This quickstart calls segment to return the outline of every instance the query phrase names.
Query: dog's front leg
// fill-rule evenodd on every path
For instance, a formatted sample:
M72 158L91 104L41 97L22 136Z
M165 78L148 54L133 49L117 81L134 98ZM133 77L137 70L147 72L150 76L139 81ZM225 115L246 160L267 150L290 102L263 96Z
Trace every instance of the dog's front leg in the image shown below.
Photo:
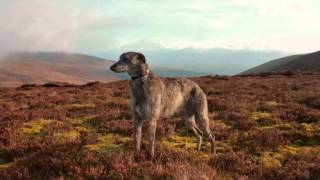
M149 152L152 158L153 156L154 158L155 144L155 138L156 134L157 122L160 116L161 101L161 97L159 93L158 95L154 95L154 97L150 98L148 104L146 113L148 122L148 132L149 148Z
M152 158L153 157L154 157L155 142L155 138L157 122L157 118L154 117L150 119L148 126L148 132L149 148L149 152Z
M143 121L139 118L135 117L134 120L134 134L135 138L136 150L138 153L140 150L141 145L142 129L142 125Z

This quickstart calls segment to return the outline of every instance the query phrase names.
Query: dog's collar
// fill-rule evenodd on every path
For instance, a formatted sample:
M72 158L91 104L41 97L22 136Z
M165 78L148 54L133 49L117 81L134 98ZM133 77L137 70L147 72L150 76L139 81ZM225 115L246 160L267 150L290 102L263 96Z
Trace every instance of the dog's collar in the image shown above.
M131 77L131 80L135 80L139 78L143 77L143 75L139 75L141 76Z

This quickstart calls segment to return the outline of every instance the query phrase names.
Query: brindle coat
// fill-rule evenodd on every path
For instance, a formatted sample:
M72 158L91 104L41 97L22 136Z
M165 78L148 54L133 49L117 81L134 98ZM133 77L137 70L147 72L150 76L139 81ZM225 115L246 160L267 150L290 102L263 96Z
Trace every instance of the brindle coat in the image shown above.
M115 72L126 72L130 75L132 79L130 82L130 102L133 115L136 146L136 150L140 152L142 125L143 121L148 121L148 127L149 153L153 158L154 154L155 135L156 131L157 121L160 117L169 117L175 114L179 114L190 130L192 130L198 138L198 148L200 151L202 140L202 136L203 134L210 140L212 153L215 155L215 138L211 133L209 125L207 102L206 96L200 87L193 81L183 78L166 78L158 77L149 70L143 54L135 52L126 52L121 55L118 62L111 66L111 70Z

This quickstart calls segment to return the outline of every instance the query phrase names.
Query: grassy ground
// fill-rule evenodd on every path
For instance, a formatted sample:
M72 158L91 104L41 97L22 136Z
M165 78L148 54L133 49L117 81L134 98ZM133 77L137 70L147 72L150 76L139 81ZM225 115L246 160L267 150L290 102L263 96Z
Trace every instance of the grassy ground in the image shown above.
M157 131L156 157L152 160L147 157L145 151L146 141L143 142L141 154L135 154L132 136L132 125L131 116L128 105L128 81L123 81L106 84L96 83L80 86L52 87L46 87L0 88L0 179L41 179L45 177L49 179L154 179L270 179L320 179L320 74L288 74L286 75L276 75L229 77L202 77L193 79L200 85L207 95L211 122L211 126L217 138L218 153L216 158L212 158L209 153L210 145L206 142L200 152L196 150L196 139L177 118L160 119Z

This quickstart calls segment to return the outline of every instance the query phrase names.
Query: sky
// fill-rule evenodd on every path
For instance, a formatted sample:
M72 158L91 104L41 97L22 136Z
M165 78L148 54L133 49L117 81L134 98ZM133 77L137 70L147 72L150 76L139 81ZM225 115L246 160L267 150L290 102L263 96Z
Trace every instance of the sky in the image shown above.
M220 49L227 49L233 51L251 51L265 53L276 52L277 55L281 55L310 52L319 50L320 38L320 0L192 0L188 1L182 0L165 0L161 1L155 0L97 0L0 0L0 21L1 25L0 32L0 54L18 51L60 51L84 53L94 55L107 55L111 52L120 52L130 50L145 52L165 50L167 51L188 49L195 50L199 52Z

